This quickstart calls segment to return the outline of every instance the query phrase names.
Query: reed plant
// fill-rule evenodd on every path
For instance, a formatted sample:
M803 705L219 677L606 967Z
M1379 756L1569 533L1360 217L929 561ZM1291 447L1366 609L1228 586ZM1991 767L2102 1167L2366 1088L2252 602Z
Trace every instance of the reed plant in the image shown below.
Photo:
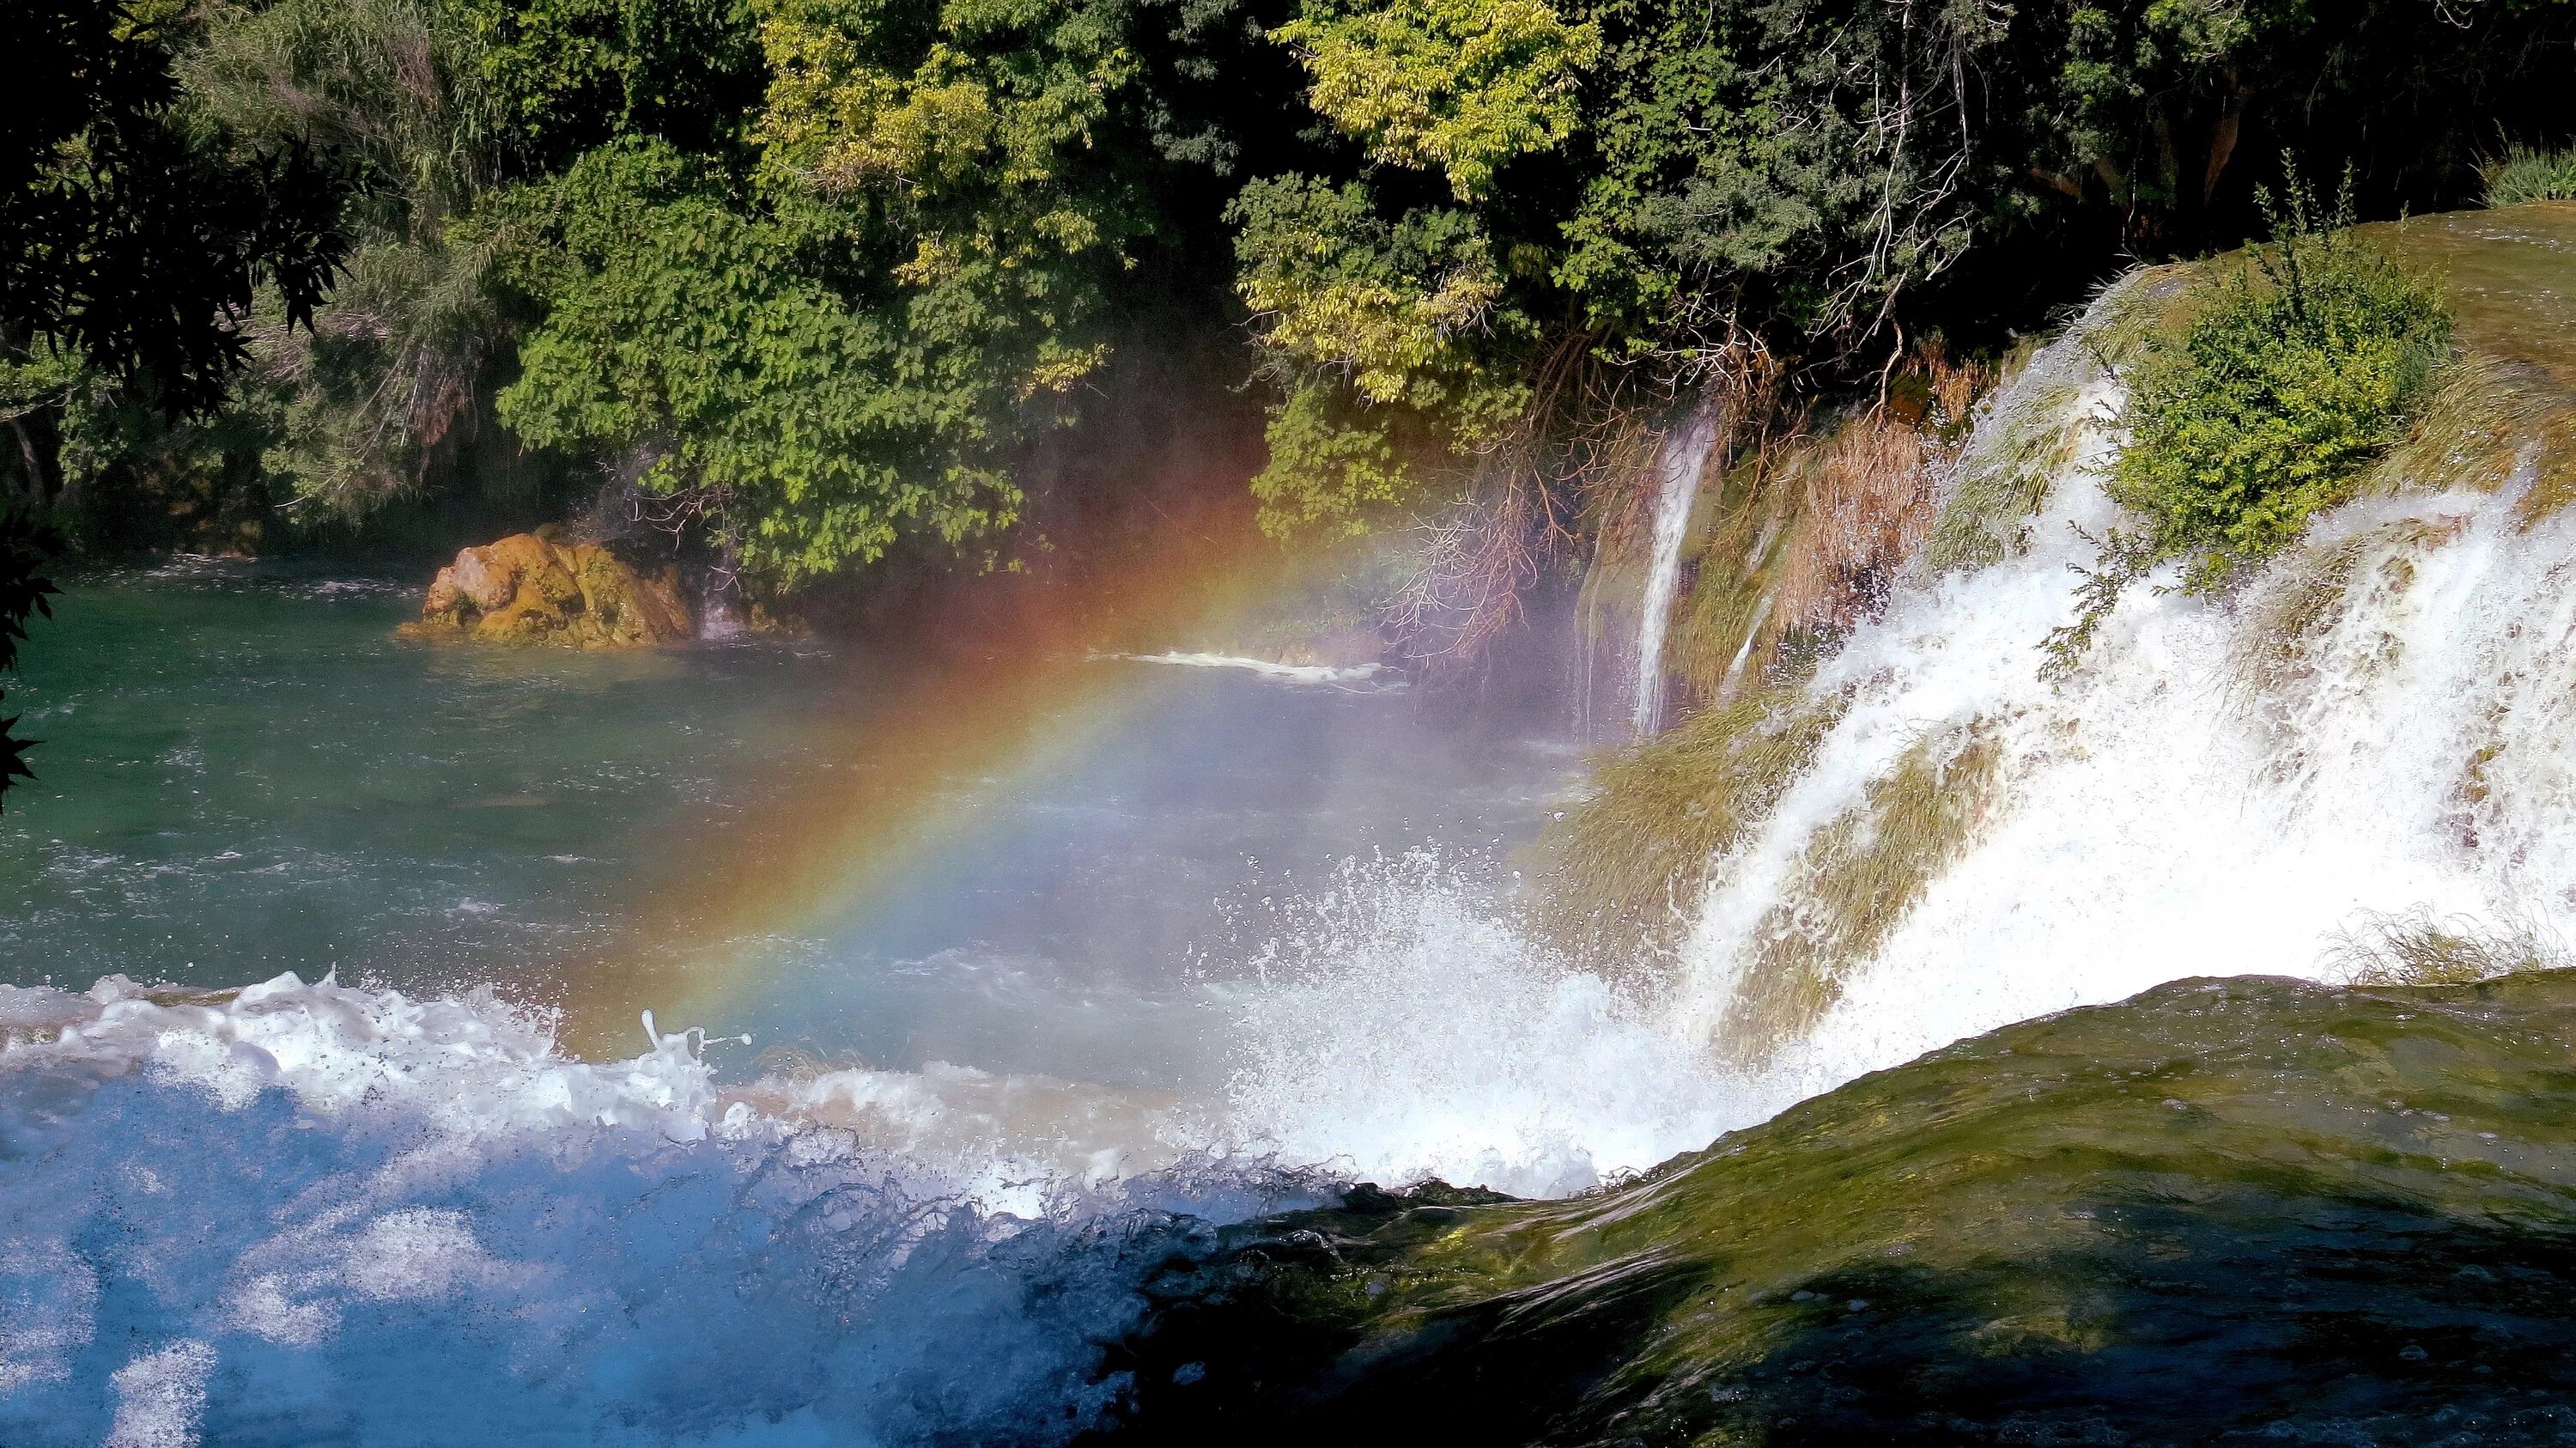
M2576 148L2549 151L2516 146L2503 155L2480 166L2487 206L2499 208L2539 201L2576 201Z

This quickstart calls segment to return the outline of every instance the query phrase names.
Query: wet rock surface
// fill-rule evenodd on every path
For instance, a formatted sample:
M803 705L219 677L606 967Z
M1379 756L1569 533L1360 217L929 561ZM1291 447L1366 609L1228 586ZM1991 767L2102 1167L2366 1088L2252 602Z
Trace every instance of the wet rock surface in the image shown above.
M403 626L405 636L432 640L611 648L668 646L695 638L696 630L673 568L645 569L605 544L577 543L543 531L511 536L460 552L455 562L439 572L424 603L421 621Z
M2462 987L2341 989L2259 978L2175 983L2130 1001L2013 1027L1846 1086L1622 1187L1559 1202L1513 1202L1435 1187L1396 1194L1361 1186L1337 1207L1229 1227L1206 1251L1179 1254L1147 1284L1151 1311L1106 1364L1133 1385L1098 1443L1411 1441L1386 1425L1436 1420L1452 1442L1571 1444L2331 1444L2576 1443L2576 1143L2568 1052L2576 1037L2576 970Z

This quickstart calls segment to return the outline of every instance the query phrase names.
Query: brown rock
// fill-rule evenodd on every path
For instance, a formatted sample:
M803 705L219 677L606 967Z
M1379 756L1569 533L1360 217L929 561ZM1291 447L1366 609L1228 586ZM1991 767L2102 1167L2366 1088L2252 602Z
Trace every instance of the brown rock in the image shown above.
M407 637L542 644L587 648L657 646L687 641L696 635L692 617L680 597L676 570L666 566L658 574L646 575L607 547L521 533L463 551L433 582L419 622L403 626Z

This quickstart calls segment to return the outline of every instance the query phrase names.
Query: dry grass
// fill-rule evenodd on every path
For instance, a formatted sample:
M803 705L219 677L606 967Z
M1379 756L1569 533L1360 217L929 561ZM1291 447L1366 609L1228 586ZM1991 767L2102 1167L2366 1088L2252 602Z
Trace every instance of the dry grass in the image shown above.
M1771 621L1781 630L1839 635L1866 619L1882 604L1898 569L1916 553L1932 521L1943 449L1938 439L1880 409L1848 421L1809 454L1794 543L1782 564Z
M2474 983L2516 974L2566 968L2571 962L2566 944L2543 920L2514 916L2493 923L2462 915L2439 917L2423 905L2397 914L2368 913L2330 938L2323 957L2330 977L2348 985L2395 986Z
M1674 635L1673 668L1699 699L1725 703L1877 613L1899 573L1920 550L1933 521L1942 479L1965 439L1976 399L1991 385L1995 370L1982 364L1953 362L1936 346L1926 346L1875 405L1848 414L1820 435L1798 425L1746 456L1704 506L1694 541L1686 611Z
M1988 815L1997 793L2003 751L1991 728L1978 724L1927 735L1866 789L1864 802L1816 833L1800 860L1788 892L1763 917L1748 948L1753 953L1722 1027L1725 1047L1742 1058L1757 1061L1804 1032L1832 1005L1850 968L1872 957L1942 871L1957 859Z

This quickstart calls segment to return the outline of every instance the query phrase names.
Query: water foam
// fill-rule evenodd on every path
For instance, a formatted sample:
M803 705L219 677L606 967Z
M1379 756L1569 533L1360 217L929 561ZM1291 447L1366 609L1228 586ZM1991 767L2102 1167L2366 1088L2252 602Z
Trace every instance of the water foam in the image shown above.
M1168 651L1154 654L1120 654L1111 656L1125 661L1183 667L1233 669L1288 682L1311 684L1358 684L1380 679L1391 672L1383 665L1373 662L1354 665L1293 664L1242 655L1205 652Z
M478 993L434 1002L283 977L225 999L152 997L114 979L87 993L0 989L0 1145L13 1164L0 1178L0 1439L24 1445L307 1441L896 1442L938 1438L1051 1442L1078 1430L1122 1385L1098 1373L1099 1347L1141 1309L1133 1284L1149 1265L1205 1244L1203 1222L1313 1199L1303 1180L1243 1167L1169 1170L1084 1193L1065 1187L1025 1214L993 1210L855 1130L768 1114L722 1094L687 1032L625 1062L574 1062L554 1050L543 1018Z
M1225 1128L1237 1149L1325 1167L1349 1178L1401 1184L1433 1177L1526 1195L1561 1195L1651 1166L1761 1116L1772 1103L1663 1025L1652 998L1557 958L1499 907L1495 881L1426 851L1345 865L1331 887L1286 904L1261 963L1260 984L1241 999L1239 1066L1227 1089Z

